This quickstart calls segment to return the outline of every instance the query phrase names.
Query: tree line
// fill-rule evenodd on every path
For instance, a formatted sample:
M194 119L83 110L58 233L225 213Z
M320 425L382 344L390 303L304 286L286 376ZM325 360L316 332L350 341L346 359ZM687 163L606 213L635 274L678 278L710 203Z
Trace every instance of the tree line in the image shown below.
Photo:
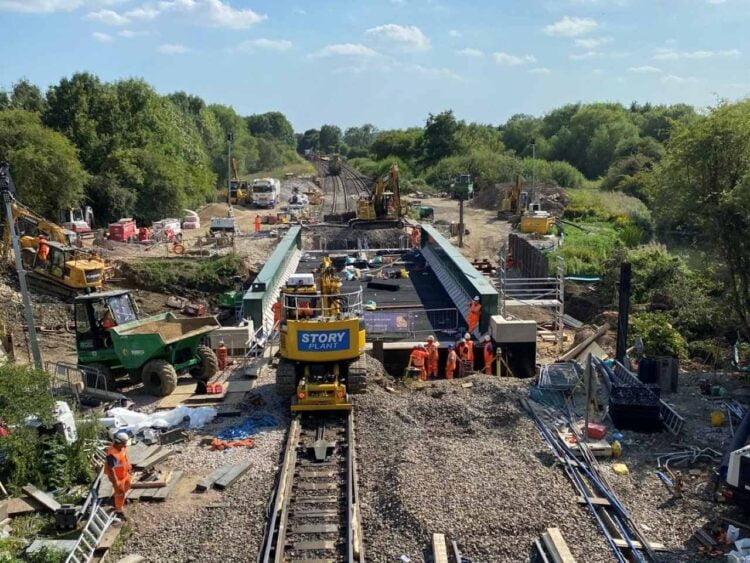
M9 162L21 201L46 217L57 218L61 210L83 204L91 204L100 225L130 215L147 222L170 216L181 217L185 208L194 208L215 199L217 186L224 185L228 175L227 133L234 133L233 152L240 174L275 168L299 160L295 150L296 140L292 126L279 111L242 117L232 107L207 103L199 97L182 92L162 96L143 80L130 79L107 83L88 73L78 73L52 86L44 93L36 86L22 79L8 92L0 92L0 158Z

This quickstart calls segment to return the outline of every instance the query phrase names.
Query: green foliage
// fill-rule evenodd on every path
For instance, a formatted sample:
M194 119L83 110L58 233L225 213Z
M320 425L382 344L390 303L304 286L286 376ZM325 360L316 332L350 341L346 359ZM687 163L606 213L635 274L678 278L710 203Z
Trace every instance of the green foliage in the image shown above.
M369 152L371 146L379 134L378 129L373 125L368 123L358 127L351 127L345 130L343 141L349 146L350 150L349 154L351 155L353 150L360 151L357 156L366 156Z
M677 357L683 359L687 358L687 344L683 336L674 328L665 314L658 312L644 312L631 315L629 333L633 341L638 335L642 338L645 348L650 355Z
M253 136L264 137L280 142L292 148L296 146L296 142L292 125L282 113L278 112L267 112L267 113L248 116L246 120L249 131Z
M150 291L157 291L166 293L192 291L206 293L217 293L234 288L233 277L242 274L242 261L236 254L224 255L201 260L156 258L142 261L128 265L126 273L137 286Z
M708 114L676 128L672 135L665 158L656 170L652 190L658 221L667 228L693 230L700 233L706 248L719 258L719 276L726 285L726 293L734 317L739 321L746 336L750 335L750 162L747 157L750 152L750 101L746 100L735 103L722 103Z
M569 188L579 188L583 187L585 180L583 174L567 162L557 161L549 161L538 159L531 159L527 158L522 160L522 173L528 182L533 176L537 182L558 184L562 187Z
M570 227L565 227L565 237L562 246L552 254L552 259L561 256L565 261L567 275L594 275L601 276L606 270L606 264L616 249L621 244L617 230L612 223L604 221L579 223L586 231Z
M332 125L324 125L320 128L319 137L319 142L320 150L326 153L338 152L342 136L341 130L338 126Z
M459 147L458 152L468 152L476 150L487 150L499 153L505 152L505 146L503 142L503 135L501 131L493 126L474 123L467 124L461 121L456 132L456 137Z
M576 190L569 192L570 202L565 211L565 217L573 219L593 219L607 221L625 218L640 225L644 221L648 224L650 220L650 212L644 203L638 199L619 193L604 192L596 189L588 189L584 190Z
M46 110L46 101L41 91L38 86L31 84L27 79L23 79L13 85L8 106L13 109L18 109L32 112L40 114Z
M419 152L418 144L422 134L422 130L418 128L404 130L386 131L379 134L372 144L371 149L375 160L380 160L394 154L405 161L410 161L415 160Z
M447 110L436 115L430 114L426 122L424 130L420 139L421 159L428 166L436 163L440 160L453 155L458 151L459 147L458 130L459 126L451 110Z
M303 153L308 150L316 151L320 151L320 132L316 129L309 129L302 134L297 136L297 153Z
M60 209L78 205L82 198L87 175L79 163L75 147L62 135L43 126L37 114L21 110L9 110L0 112L0 160L8 161L18 192L18 199L44 216L56 217Z

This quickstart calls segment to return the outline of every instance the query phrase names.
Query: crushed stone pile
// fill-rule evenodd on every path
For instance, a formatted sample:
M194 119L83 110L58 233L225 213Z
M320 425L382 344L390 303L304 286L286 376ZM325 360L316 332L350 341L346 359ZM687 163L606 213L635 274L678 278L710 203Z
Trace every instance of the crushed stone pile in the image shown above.
M569 204L569 198L566 193L565 189L555 184L548 183L544 184L537 184L534 189L539 196L542 210L547 211L556 216L561 216L564 209ZM503 199L504 199L513 187L514 183L500 183L478 192L469 204L471 207L488 210L499 210ZM521 190L528 192L531 197L531 184L522 184Z
M505 380L481 375L451 382L440 381L420 391L399 390L390 393L379 385L371 385L367 394L356 398L357 450L366 558L375 561L393 561L404 555L415 561L423 561L423 553L429 552L432 534L439 532L458 542L463 554L475 561L512 562L529 560L532 542L548 527L559 526L576 559L587 562L610 561L612 556L588 513L577 505L576 495L561 468L552 466L552 456L518 401L526 393L527 383L519 380ZM461 388L466 381L472 381L472 388Z

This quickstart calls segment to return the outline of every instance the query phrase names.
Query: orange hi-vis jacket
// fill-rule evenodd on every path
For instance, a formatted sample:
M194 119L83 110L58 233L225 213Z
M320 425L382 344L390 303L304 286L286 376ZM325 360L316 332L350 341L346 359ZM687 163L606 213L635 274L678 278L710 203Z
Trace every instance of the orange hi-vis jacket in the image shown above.
M106 458L104 467L104 471L108 478L114 483L123 483L130 475L131 467L126 448L119 449L113 444L108 449L106 453Z
M456 369L458 360L458 356L456 353L455 349L451 349L453 350L449 350L446 363L446 369L452 371Z
M439 356L438 353L438 346L433 342L429 342L425 345L427 354L428 364L437 365Z
M412 366L418 368L424 368L425 364L425 361L427 357L427 352L419 349L415 349L410 353L411 362Z
M469 341L462 341L460 344L460 356L462 360L467 360L473 364L474 360L474 346L473 342Z

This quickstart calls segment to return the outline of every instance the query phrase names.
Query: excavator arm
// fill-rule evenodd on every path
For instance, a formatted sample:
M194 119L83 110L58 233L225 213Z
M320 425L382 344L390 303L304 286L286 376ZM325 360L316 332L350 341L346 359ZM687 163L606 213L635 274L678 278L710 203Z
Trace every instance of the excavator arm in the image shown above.
M75 240L75 234L54 223L44 218L17 201L13 201L11 205L12 214L15 225L18 227L19 223L25 223L25 228L19 229L19 234L23 235L29 230L37 231L28 237L33 240L40 235L45 236L48 240L65 245L71 245ZM4 227L3 232L3 250L6 255L9 253L11 248L10 229Z

